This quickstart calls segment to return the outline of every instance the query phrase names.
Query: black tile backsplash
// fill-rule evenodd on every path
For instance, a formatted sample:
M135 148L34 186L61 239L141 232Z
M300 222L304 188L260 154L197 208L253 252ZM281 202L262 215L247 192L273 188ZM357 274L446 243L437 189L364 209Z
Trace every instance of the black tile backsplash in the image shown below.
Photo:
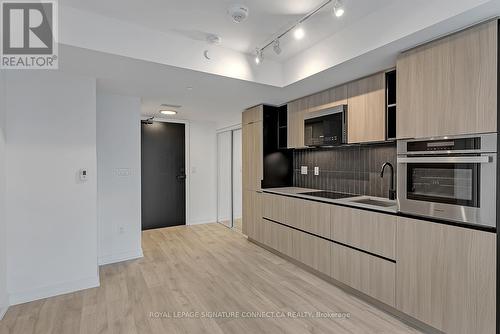
M294 164L294 171L293 182L294 186L340 192L380 197L388 197L390 178L390 171L387 167L383 180L380 176L380 171L383 164L388 161L396 168L396 142L365 145L344 146L333 148L319 148L295 150L293 158ZM300 166L308 166L308 175L301 175ZM314 176L314 167L319 167L319 176ZM397 178L395 169L395 184Z

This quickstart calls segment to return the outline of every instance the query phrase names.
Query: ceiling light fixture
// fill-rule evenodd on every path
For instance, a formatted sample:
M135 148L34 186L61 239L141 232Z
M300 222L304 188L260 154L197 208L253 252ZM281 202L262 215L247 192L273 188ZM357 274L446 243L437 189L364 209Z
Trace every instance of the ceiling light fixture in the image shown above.
M325 7L334 1L334 9L335 16L340 17L345 13L345 9L344 4L342 0L327 0L315 9L296 22L296 23L275 37L261 48L257 48L258 53L255 60L258 65L262 60L262 55L264 50L273 44L273 48L276 54L280 54L282 50L279 44L279 40L288 33L292 31L295 39L299 40L305 37L305 31L302 24L303 23L323 9Z
M337 17L341 17L343 14L344 16L345 10L344 5L342 0L336 0L333 9L334 15Z
M262 50L257 48L256 51L255 59L255 63L258 65L262 62L263 58Z
M305 34L305 32L301 25L298 25L294 30L293 34L295 39L300 40L304 38Z
M280 46L280 41L281 40L277 39L274 41L273 48L274 52L279 56L282 51L282 50Z
M177 111L171 110L160 110L160 113L164 115L176 115L177 113Z

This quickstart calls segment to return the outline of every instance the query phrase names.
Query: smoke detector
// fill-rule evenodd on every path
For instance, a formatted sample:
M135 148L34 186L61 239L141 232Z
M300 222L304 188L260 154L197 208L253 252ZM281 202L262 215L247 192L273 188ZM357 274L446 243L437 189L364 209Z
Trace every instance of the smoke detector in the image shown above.
M238 4L236 4L229 7L227 13L228 11L228 14L231 18L234 23L241 23L247 19L249 14L249 10L246 6Z
M213 34L207 34L206 38L207 42L211 45L219 45L221 43L222 39L219 35Z

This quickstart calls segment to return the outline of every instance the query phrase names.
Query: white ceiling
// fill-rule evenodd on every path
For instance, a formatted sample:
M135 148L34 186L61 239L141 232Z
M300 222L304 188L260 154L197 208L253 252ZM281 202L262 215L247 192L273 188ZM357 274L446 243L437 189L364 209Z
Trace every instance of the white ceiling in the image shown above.
M64 71L97 78L98 91L142 97L142 114L162 117L158 112L161 104L183 105L175 119L214 121L220 127L237 124L241 121L241 110L262 103L278 105L394 66L397 53L426 41L500 14L500 0L441 0L437 2L424 0L346 0L347 13L341 20L335 20L326 10L313 19L307 28L307 36L302 42L288 41L287 62L266 61L257 67L248 56L234 50L245 51L267 38L317 5L320 1L305 0L299 1L258 0L246 3L250 8L250 20L240 25L233 24L224 12L231 1L159 0L138 1L124 0L59 0L63 6L60 10L60 68ZM198 31L220 33L227 47L214 50L217 57L212 61L206 61L201 55L207 44L196 40ZM166 31L157 35L159 29Z
M148 0L144 1L130 0L59 0L62 5L80 9L116 19L129 22L163 32L174 33L191 39L204 41L207 34L216 34L222 37L221 46L243 53L253 53L256 47L261 47L305 15L322 4L325 0L255 0L251 1L211 0ZM345 0L346 14L341 18L337 19L332 16L332 4L327 6L303 25L308 37L300 41L295 40L289 34L282 39L281 44L283 51L280 56L276 56L270 47L265 54L266 57L282 62L331 35L355 23L361 18L371 13L382 9L397 0ZM250 13L248 20L240 24L233 23L227 13L227 8L233 3L242 3L249 7Z

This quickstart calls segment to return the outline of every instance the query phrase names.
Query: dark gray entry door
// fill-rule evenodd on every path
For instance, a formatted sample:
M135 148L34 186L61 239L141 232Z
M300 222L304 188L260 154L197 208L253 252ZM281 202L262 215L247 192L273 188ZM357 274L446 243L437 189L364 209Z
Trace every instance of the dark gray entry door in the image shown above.
M185 156L185 125L176 123L154 122L151 124L142 124L141 136L142 140L142 229L145 230L186 224L186 185Z

